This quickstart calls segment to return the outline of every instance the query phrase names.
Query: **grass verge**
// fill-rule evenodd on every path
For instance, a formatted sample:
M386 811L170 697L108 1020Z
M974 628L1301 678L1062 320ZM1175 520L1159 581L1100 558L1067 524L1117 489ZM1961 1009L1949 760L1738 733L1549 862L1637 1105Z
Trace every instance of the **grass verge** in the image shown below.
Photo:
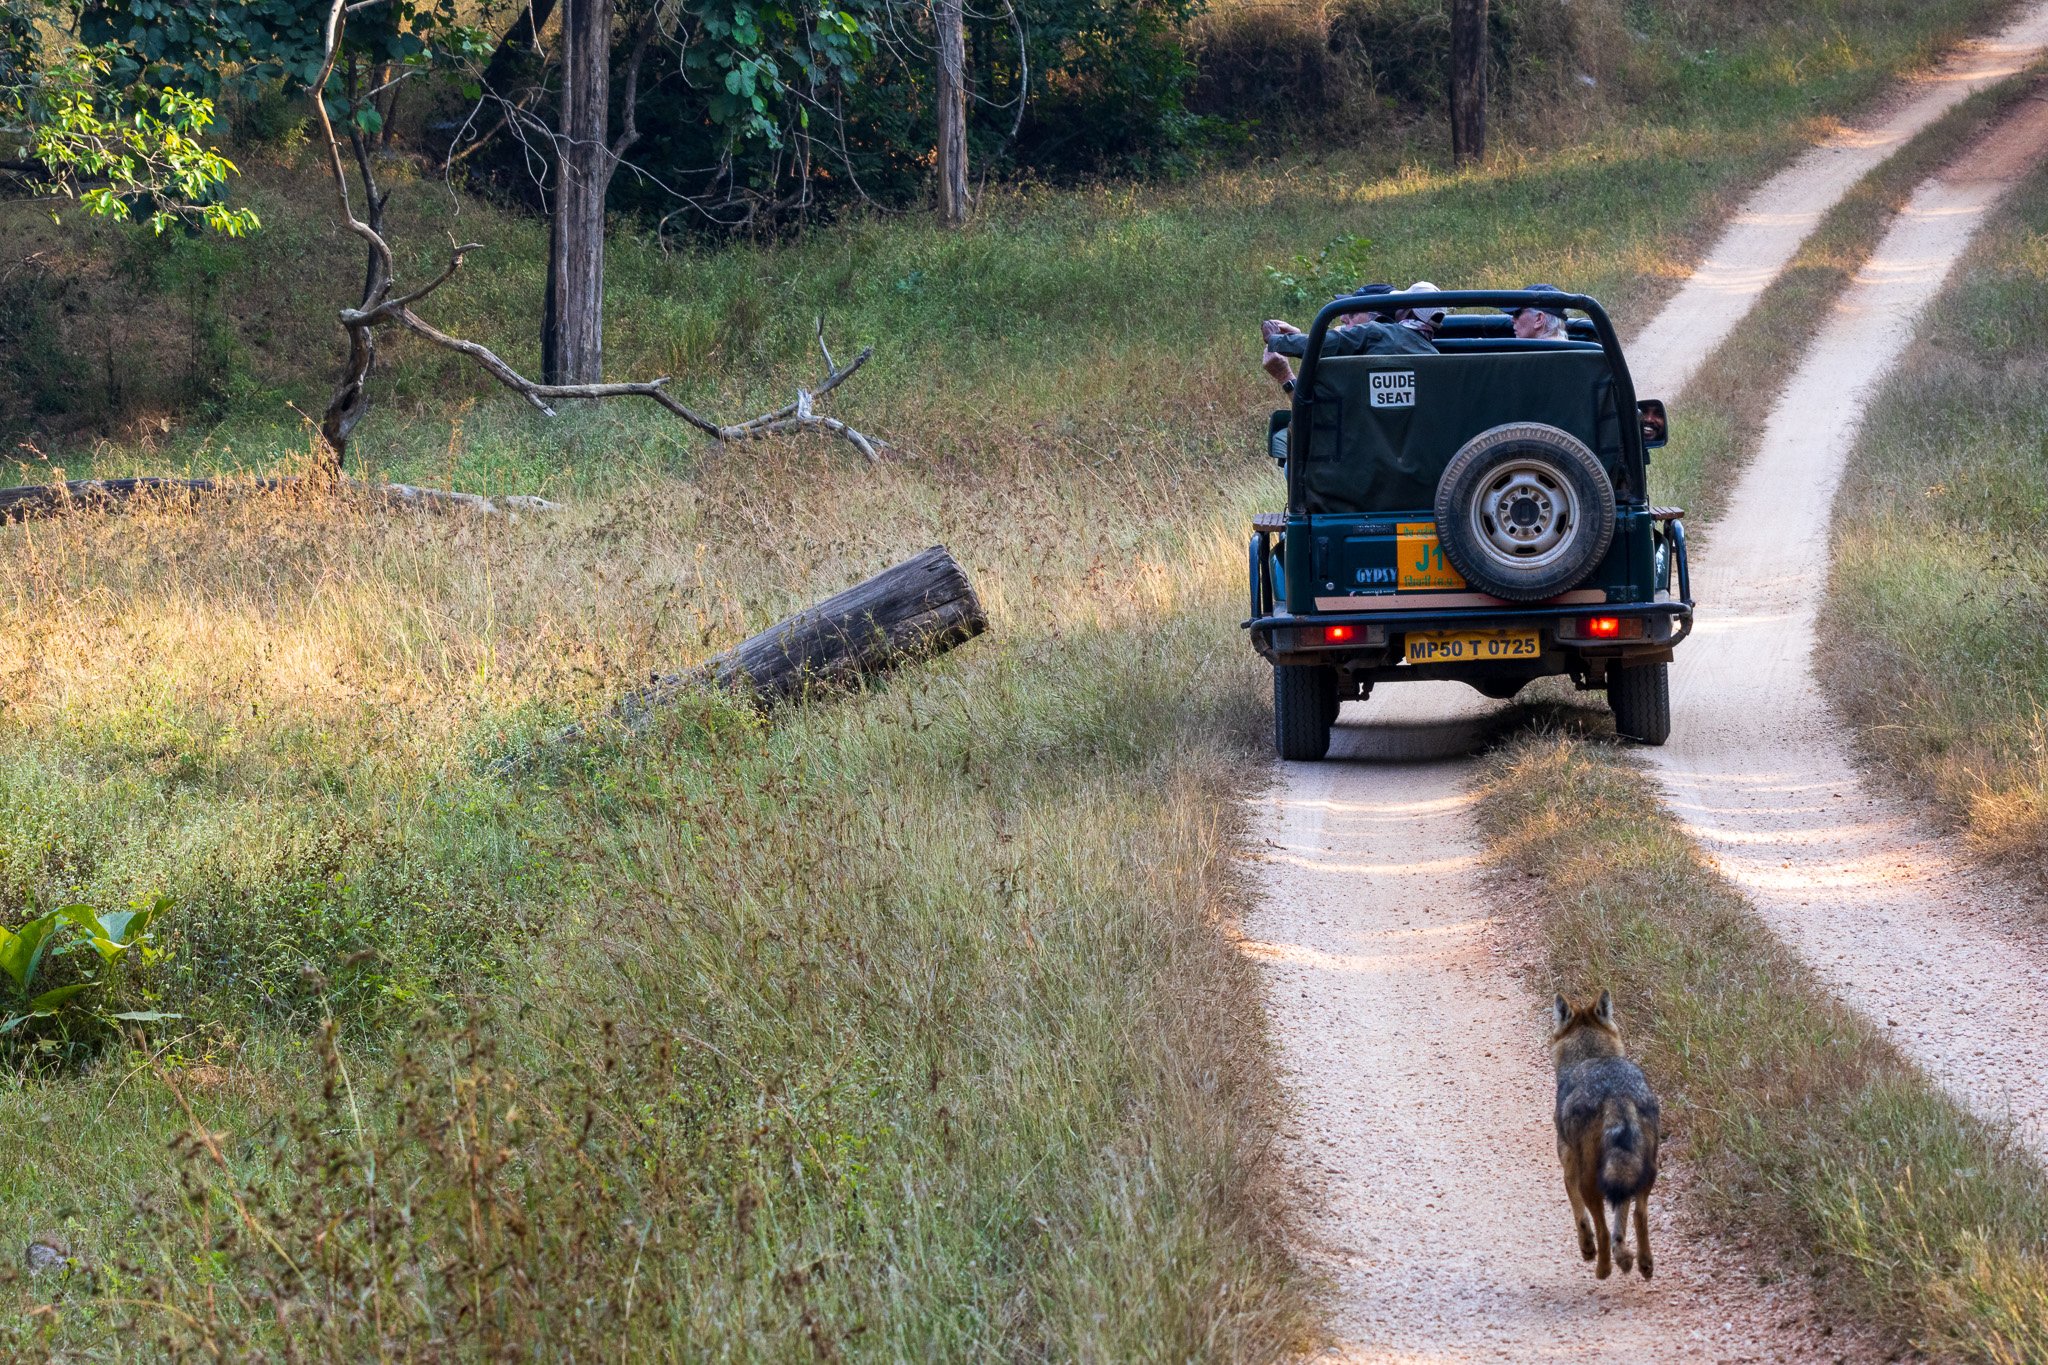
M1743 1222L1777 1245L1791 1271L1813 1275L1823 1298L1930 1354L2000 1364L2048 1359L2048 1178L2006 1135L1971 1118L1933 1087L1852 1011L1838 1004L1703 860L1661 805L1652 781L1611 746L1553 732L1517 739L1489 759L1478 814L1496 867L1522 878L1537 907L1545 965L1562 990L1614 988L1630 1046L1660 1090L1670 1127L1684 1135L1700 1193L1717 1219Z
M1835 514L1832 573L1821 625L1829 657L1857 663L1821 674L1832 697L1857 724L1863 746L1960 831L1979 853L2041 886L2048 886L2048 550L2040 530L2048 521L2048 306L2048 172L2037 172L2000 210L1923 322L1919 336L1871 409L1850 463Z

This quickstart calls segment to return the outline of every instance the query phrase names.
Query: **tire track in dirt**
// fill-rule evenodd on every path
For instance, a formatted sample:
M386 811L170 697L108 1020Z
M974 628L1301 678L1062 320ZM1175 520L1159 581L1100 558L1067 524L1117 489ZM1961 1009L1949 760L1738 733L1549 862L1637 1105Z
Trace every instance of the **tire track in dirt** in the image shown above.
M1762 1287L1738 1254L1685 1226L1668 1178L1651 1201L1656 1280L1620 1275L1601 1283L1579 1257L1550 1127L1552 1078L1544 1044L1547 1002L1520 979L1486 883L1480 847L1471 831L1468 760L1495 709L1456 683L1396 687L1369 703L1371 723L1340 728L1328 762L1285 766L1282 787L1270 800L1267 899L1248 922L1293 1103L1283 1135L1306 1262L1333 1281L1331 1359L1366 1361L1767 1361L1839 1358L1846 1342L1823 1340L1803 1284ZM1682 1157L1666 1168L1682 1182Z
M1364 705L1350 704L1324 764L1282 764L1264 807L1263 896L1246 917L1247 951L1262 962L1268 1014L1292 1108L1282 1134L1305 1259L1332 1280L1333 1355L1346 1360L1773 1360L1842 1358L1845 1342L1822 1342L1800 1286L1760 1287L1732 1248L1685 1232L1672 1185L1683 1186L1682 1159L1652 1206L1659 1279L1595 1281L1579 1258L1550 1133L1551 1076L1543 1045L1548 1000L1523 984L1502 947L1469 811L1470 756L1500 708L1456 683L1389 686ZM1763 188L1706 256L1697 289L1688 284L1631 345L1642 392L1675 393L1790 258L1799 241L1861 174L1972 90L2024 65L2048 38L2048 5L2037 5L1993 42L1969 48L1869 128L1808 155ZM1849 152L1870 159L1851 175Z
M2048 101L2030 99L1949 168L1920 188L1833 310L1768 420L1763 441L1713 532L1711 551L1693 577L1703 607L1696 636L1673 668L1674 742L1653 754L1674 809L1711 858L1839 996L1880 1024L1905 1053L1979 1116L2010 1120L2032 1151L2048 1157L2048 955L2040 935L2013 923L2030 898L1964 861L1958 851L1856 774L1846 736L1821 695L1816 667L1855 667L1855 660L1819 657L1813 624L1827 574L1831 507L1866 404L1911 340L1915 324L1997 201L2048 152Z
M1970 95L2027 68L2048 46L2048 6L2023 9L1999 35L1962 43L1931 72L1905 83L1882 115L1866 119L1813 147L1754 192L1730 219L1726 229L1653 322L1629 345L1629 363L1639 394L1677 396L1702 362L1727 338L1825 215L1860 179Z

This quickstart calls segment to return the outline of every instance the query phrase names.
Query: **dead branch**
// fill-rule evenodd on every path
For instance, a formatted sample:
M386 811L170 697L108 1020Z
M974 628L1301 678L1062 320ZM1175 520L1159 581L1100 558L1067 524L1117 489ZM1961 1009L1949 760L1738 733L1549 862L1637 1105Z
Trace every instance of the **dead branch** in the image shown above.
M374 332L379 326L398 325L436 345L468 357L493 378L547 416L556 416L556 401L647 397L718 443L733 443L815 429L845 440L873 463L887 445L841 420L815 411L816 403L846 381L873 356L870 346L843 367L835 365L824 339L823 317L817 319L817 338L828 372L814 389L799 388L793 403L736 423L724 423L690 408L668 392L670 377L611 383L545 384L528 379L486 345L436 328L412 309L459 274L469 252L482 249L479 243L452 243L448 264L435 278L410 292L392 295L396 284L395 257L382 229L384 203L360 138L355 138L358 167L367 201L367 219L356 216L339 140L326 109L325 92L339 58L350 0L333 0L324 31L324 62L311 90L316 119L327 146L327 161L344 225L365 241L370 255L362 304L339 310L338 319L350 338L350 360L320 428L338 474L348 436L367 408L367 381L375 360ZM624 123L611 155L617 158L639 138L634 111L642 61L658 27L651 13L636 27L627 73Z

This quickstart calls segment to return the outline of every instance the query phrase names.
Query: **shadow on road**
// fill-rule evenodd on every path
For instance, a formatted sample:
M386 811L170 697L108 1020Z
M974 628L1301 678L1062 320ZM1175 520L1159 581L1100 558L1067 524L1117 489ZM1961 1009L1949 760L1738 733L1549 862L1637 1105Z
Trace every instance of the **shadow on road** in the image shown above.
M1584 737L1613 736L1611 717L1596 693L1577 693L1565 680L1546 679L1532 685L1512 702L1489 700L1463 684L1443 682L1384 685L1367 701L1346 703L1334 728L1327 763L1431 763L1475 758L1521 735L1534 732L1559 731Z

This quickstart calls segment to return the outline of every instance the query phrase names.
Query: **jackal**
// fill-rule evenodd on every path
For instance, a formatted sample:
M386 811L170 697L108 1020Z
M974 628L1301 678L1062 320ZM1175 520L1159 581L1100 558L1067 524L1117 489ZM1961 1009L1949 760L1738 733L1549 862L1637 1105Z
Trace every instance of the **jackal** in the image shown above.
M1633 1263L1648 1280L1653 1268L1647 1221L1647 1199L1657 1175L1659 1106L1641 1069L1625 1056L1609 993L1603 990L1596 1004L1581 1004L1557 995L1551 1047L1557 1075L1556 1124L1559 1154L1583 1259L1597 1260L1596 1275L1603 1279L1610 1275L1610 1234L1599 1213L1603 1198L1612 1210L1611 1257L1626 1275ZM1636 1240L1634 1256L1625 1245L1627 1216L1632 1203Z

